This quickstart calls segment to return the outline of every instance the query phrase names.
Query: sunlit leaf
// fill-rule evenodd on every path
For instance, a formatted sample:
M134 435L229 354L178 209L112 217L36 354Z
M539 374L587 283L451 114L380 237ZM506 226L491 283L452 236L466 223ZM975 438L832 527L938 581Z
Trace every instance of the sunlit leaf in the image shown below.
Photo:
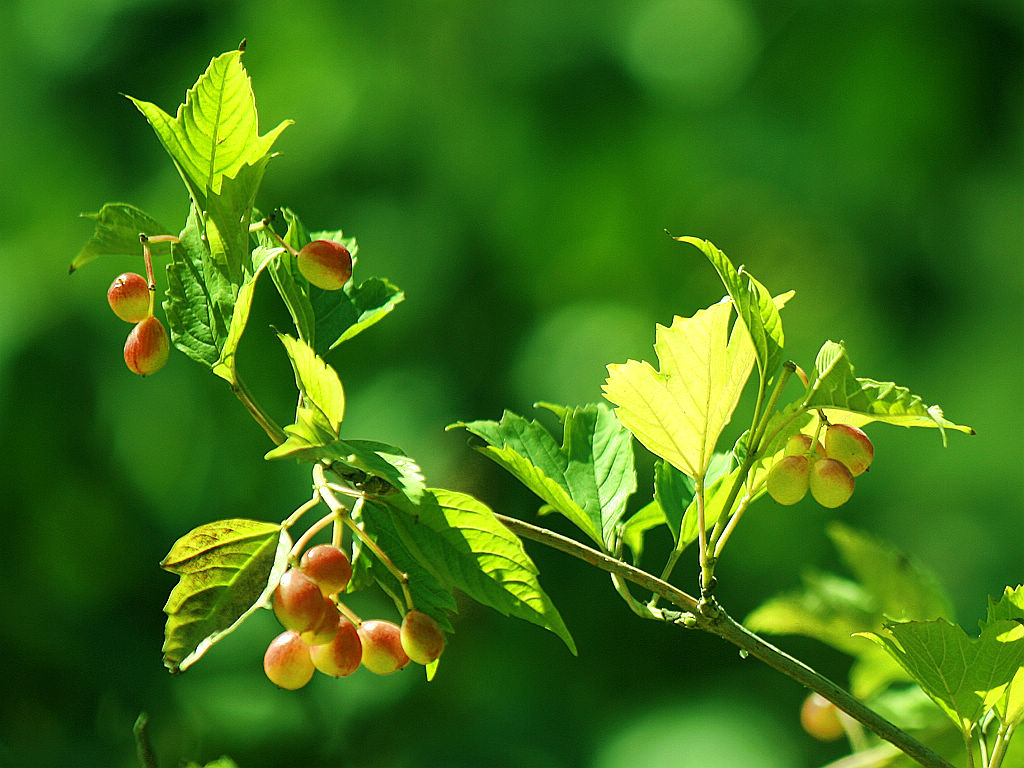
M335 437L344 418L345 401L344 393L340 379L334 368L322 360L306 342L292 337L286 334L277 334L285 348L294 371L297 385L303 396L304 406L318 408L326 419Z
M291 542L281 525L243 519L229 519L206 524L192 530L176 541L160 566L180 577L163 608L168 615L163 648L165 665L173 672L183 671L193 664L215 643L233 630L253 612L267 603L279 576L286 567Z
M124 203L107 203L98 212L80 214L84 218L95 221L94 233L72 261L69 271L72 272L99 256L116 255L138 256L141 273L142 257L142 247L139 236L144 233L149 236L174 234L147 214L134 206ZM153 243L150 247L154 255L165 251L170 245L163 243Z

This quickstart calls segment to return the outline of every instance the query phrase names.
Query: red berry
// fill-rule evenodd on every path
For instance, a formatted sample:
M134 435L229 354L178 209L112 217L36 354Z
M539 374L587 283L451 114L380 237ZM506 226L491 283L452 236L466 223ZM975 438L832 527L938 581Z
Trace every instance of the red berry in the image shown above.
M392 622L381 620L370 620L362 623L357 630L362 644L362 663L364 667L375 674L386 675L403 668L410 660L402 646L399 627Z
M352 261L351 254L345 246L338 242L326 240L314 240L303 247L297 254L297 262L300 273L312 284L324 290L339 290L346 284L352 275Z
M264 657L264 671L268 678L277 686L290 690L301 688L312 678L315 668L310 656L309 648L295 632L289 630L278 635L269 645Z
M348 556L339 548L329 544L322 544L313 547L304 553L300 562L300 566L307 576L317 584L325 595L333 594L345 590L351 578L353 569Z
M129 334L124 347L124 358L127 366L132 372L144 376L157 372L165 365L169 357L170 345L167 333L162 324L156 317L150 316L138 323Z
M328 642L333 638L337 631L338 623L341 617L335 604L330 598L323 596L324 608L320 619L316 625L305 631L299 632L302 638L308 645L316 645Z
M424 665L428 664L436 660L444 650L445 640L444 635L436 620L426 614L416 610L412 610L405 617L400 629L400 636L403 649L412 661Z
M316 668L323 673L335 677L342 677L352 674L359 666L362 660L362 642L356 628L352 622L345 618L340 618L335 636L328 642L310 647L310 656Z
M322 623L326 606L320 589L300 570L291 568L283 574L273 594L273 610L280 623L287 629L302 632L318 628Z
M110 286L107 293L108 303L115 314L125 322L137 323L149 317L151 308L151 296L147 280L137 273L124 273L117 277Z
M842 737L845 732L837 707L829 701L817 693L811 693L803 702L800 713L801 725L808 734L821 741L833 741Z

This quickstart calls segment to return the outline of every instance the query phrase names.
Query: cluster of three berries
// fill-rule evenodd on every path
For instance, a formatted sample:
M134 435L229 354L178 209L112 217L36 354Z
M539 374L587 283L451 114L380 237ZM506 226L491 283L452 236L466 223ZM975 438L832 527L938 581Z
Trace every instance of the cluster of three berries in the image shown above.
M817 503L828 508L834 508L846 503L853 494L856 477L868 469L873 459L874 449L870 440L862 430L846 424L829 424L825 431L824 442L815 443L811 436L801 433L792 436L787 444L784 457L773 466L767 477L767 491L777 503L791 505L801 501L809 490Z
M444 635L436 621L427 614L413 609L407 613L400 627L387 620L360 620L332 598L347 587L352 573L352 566L346 554L333 545L323 544L311 548L304 553L297 568L286 570L273 594L273 610L285 631L272 640L264 656L264 670L268 678L279 687L291 690L301 688L311 680L316 670L333 677L349 676L361 666L376 674L389 674L405 667L411 661L428 665L440 656L444 648Z

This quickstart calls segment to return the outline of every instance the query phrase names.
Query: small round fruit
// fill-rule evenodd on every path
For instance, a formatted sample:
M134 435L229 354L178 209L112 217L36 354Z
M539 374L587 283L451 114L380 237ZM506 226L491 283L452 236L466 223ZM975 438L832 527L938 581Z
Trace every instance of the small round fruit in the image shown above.
M305 551L300 561L300 567L307 576L317 584L325 595L334 594L344 590L350 581L353 571L351 563L347 555L340 549L330 544L320 544Z
M392 622L384 620L370 620L362 623L357 630L362 644L362 664L369 671L379 675L386 675L401 669L408 664L409 658L402 646L400 628Z
M855 482L851 473L843 463L835 459L829 458L823 458L815 461L810 470L809 485L812 497L822 506L828 508L836 508L846 503L853 494Z
M845 732L837 707L819 694L812 692L804 701L801 707L800 716L801 725L808 734L821 741L833 741L842 737Z
M108 303L115 314L121 319L127 322L136 323L149 317L151 296L147 280L137 273L124 273L115 278L108 290L107 295Z
M165 365L169 357L170 345L168 335L160 320L152 315L138 323L129 334L124 347L124 358L127 366L132 372L144 376L157 372Z
M786 445L785 452L785 456L808 455L811 449L812 437L804 433L796 433L790 437ZM814 452L816 456L826 456L822 443L818 440Z
M352 275L352 261L351 254L345 246L338 242L326 240L314 240L307 244L298 252L297 261L300 273L312 284L324 290L339 290L346 284Z
M310 646L310 656L315 667L324 674L335 677L343 677L352 674L359 666L362 660L362 643L357 630L353 623L346 618L341 618L335 636L327 643Z
M826 430L824 441L826 455L843 463L854 477L858 476L868 469L873 460L874 452L873 444L865 433L858 428L844 424L832 424Z
M277 636L269 645L264 657L264 671L270 681L283 689L296 690L307 684L313 676L315 668L310 656L309 648L294 631L288 630Z
M305 642L311 646L329 642L336 634L339 621L341 616L334 602L329 597L323 596L324 607L321 618L316 625L305 631L301 631L300 635Z
M323 622L326 608L325 599L318 586L299 569L290 568L282 576L273 594L273 610L279 622L287 629L302 632L318 628ZM338 614L332 604L332 610Z
M445 642L444 635L436 620L430 616L417 610L412 610L404 617L400 630L400 636L402 648L411 660L422 665L430 664L438 658L444 650Z
M769 494L777 503L785 505L793 505L803 499L807 492L809 483L808 479L810 462L807 457L801 455L785 456L775 464L769 472L766 480L767 490Z

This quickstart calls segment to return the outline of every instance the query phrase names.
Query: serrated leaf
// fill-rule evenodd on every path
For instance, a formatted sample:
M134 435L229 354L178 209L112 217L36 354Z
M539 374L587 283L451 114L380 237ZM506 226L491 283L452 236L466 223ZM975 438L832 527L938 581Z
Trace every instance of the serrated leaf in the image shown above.
M563 433L561 446L543 425L506 411L499 422L485 420L451 425L448 429L462 427L485 441L486 445L474 445L475 449L502 466L551 507L569 519L603 549L611 542L629 496L635 491L636 483L632 446L629 433L606 406L597 404L572 409L541 404L559 416Z
M969 426L959 425L945 419L942 409L938 405L927 406L921 398L895 383L856 377L844 345L836 342L828 341L823 345L816 358L814 379L803 404L808 408L834 409L861 414L865 419L864 423L879 421L906 427L932 427L940 429L944 443L946 428L969 434L975 433Z
M136 207L125 203L107 203L96 213L82 213L81 217L95 221L94 233L73 260L68 272L72 272L99 256L114 255L142 256L142 248L139 235L143 233L149 236L172 234L169 230L147 214ZM153 243L150 250L155 254L168 247L169 244Z
M146 118L178 168L196 203L202 211L209 210L207 198L211 195L220 195L224 177L234 177L246 166L253 166L267 156L278 136L293 121L284 121L263 136L259 136L257 112L250 79L241 63L241 51L230 51L213 59L205 72L187 93L186 98L173 118L154 104L128 97Z
M385 279L372 277L357 285L351 280L339 291L324 291L314 286L309 286L310 298L317 321L317 349L333 349L377 323L389 314L406 297L403 291Z
M692 237L674 237L677 241L689 243L703 252L720 276L743 324L747 329L755 350L757 362L763 381L771 379L783 361L784 336L778 304L764 286L741 268L737 269L723 252L708 241ZM790 292L785 295L785 301L794 294Z
M983 629L991 623L999 621L1013 621L1024 624L1024 587L1020 586L1014 588L1006 587L998 603L990 597L986 621L981 624ZM996 707L1001 720L1005 724L1019 724L1024 718L1024 666L1015 675L1003 695L997 703Z
M303 404L307 407L316 408L323 414L334 436L338 435L339 428L344 416L345 398L341 382L336 371L314 352L313 348L303 341L284 334L277 334L285 348L294 371L297 385L303 396Z
M421 563L447 584L464 592L473 599L506 615L525 620L551 631L563 640L572 653L576 653L575 644L559 613L540 585L536 566L525 551L520 540L498 520L486 505L468 495L446 490L429 489L416 505L401 496L387 497L386 504L403 539Z
M253 612L267 603L278 578L285 568L291 543L287 533L280 525L244 519L227 519L199 526L177 540L160 566L179 576L179 582L172 590L164 607L168 617L165 629L164 663L172 673L183 671L196 662L213 644L232 631Z
M647 449L693 479L702 482L719 436L731 417L754 362L754 351L744 327L737 325L728 335L732 304L724 301L697 312L692 318L676 317L670 327L657 326L655 348L661 367L656 371L649 363L633 361L608 366L609 377L603 387L605 397L616 406L619 419Z
M958 626L941 619L927 622L907 622L887 624L882 633L864 633L860 634L886 650L898 662L964 733L969 733L974 725L994 706L1024 662L1024 626L1015 621L1000 620L986 624L979 638L971 638Z

